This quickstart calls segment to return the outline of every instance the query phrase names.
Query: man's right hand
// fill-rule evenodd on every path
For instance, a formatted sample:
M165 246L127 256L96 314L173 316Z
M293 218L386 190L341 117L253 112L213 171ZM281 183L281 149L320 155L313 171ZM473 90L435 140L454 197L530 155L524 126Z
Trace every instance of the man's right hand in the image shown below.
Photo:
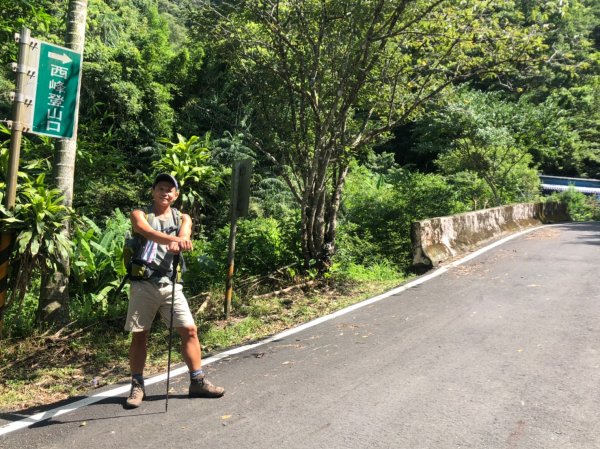
M170 253L174 253L176 254L182 252L191 251L193 248L193 242L189 239L179 237L177 241L171 242L167 245L167 251Z
M191 251L193 248L193 244L191 240L187 238L181 238L183 239L179 242L178 243L180 252L181 251Z

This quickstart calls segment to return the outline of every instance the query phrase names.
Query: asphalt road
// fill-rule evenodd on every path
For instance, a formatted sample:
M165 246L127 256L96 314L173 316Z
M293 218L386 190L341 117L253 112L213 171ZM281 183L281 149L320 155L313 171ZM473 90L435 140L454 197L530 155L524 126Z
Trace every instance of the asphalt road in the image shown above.
M170 396L168 413L164 413L164 382L148 387L151 398L134 411L122 409L123 394L0 437L0 448L210 448L312 448L501 449L585 449L600 448L599 346L600 338L600 223L576 223L541 228L498 246L465 263L442 270L442 274L405 291L284 338L226 358L207 367L211 381L228 388L225 398L188 400L186 375L170 380L175 392Z

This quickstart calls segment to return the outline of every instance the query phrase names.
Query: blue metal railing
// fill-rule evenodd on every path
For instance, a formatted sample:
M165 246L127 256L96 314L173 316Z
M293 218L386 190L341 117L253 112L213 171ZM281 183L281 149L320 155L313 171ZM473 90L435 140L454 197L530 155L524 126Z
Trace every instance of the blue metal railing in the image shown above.
M546 193L550 193L556 191L562 191L567 190L571 185L576 189L574 190L590 195L595 195L600 197L600 180L592 179L577 178L554 176L544 175L540 175L542 190Z

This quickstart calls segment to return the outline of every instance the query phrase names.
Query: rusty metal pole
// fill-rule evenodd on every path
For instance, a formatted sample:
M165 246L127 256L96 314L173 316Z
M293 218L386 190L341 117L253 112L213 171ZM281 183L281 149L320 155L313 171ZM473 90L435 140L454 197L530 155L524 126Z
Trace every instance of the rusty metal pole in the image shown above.
M239 168L239 164L234 164L232 176L232 186L231 215L230 232L228 246L228 260L227 264L228 268L227 273L225 299L224 309L225 319L228 320L230 315L232 304L233 281L234 271L234 265L235 243L237 227L238 210L237 212L238 194Z
M11 125L11 136L9 154L8 171L6 180L5 207L10 210L16 205L16 193L18 178L18 172L23 126L22 120L25 100L25 86L29 70L27 66L30 47L30 29L23 27L18 38L19 46L19 52L16 70L17 74L13 107L13 119ZM1 232L0 237L0 337L2 336L3 324L3 317L7 307L6 300L7 296L9 259L14 235L8 232Z
M2 338L3 326L3 317L7 306L6 302L8 285L8 276L9 258L11 253L13 240L13 234L6 232L0 233L0 339Z
M7 208L10 209L15 206L17 180L23 125L21 121L22 120L25 98L24 91L28 70L27 64L29 56L30 32L29 28L23 27L19 39L19 53L17 65L17 74L15 96L13 106L13 118L11 126L11 133L9 161L5 202Z

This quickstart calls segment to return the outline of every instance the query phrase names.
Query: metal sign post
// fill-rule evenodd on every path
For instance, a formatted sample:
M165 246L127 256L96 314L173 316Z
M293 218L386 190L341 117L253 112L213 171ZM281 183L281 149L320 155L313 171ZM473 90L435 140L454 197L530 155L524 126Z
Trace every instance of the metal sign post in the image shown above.
M11 134L9 153L8 171L6 180L5 205L7 209L12 210L16 203L16 191L21 142L24 128L23 117L26 105L31 103L31 99L25 95L26 86L32 75L32 71L28 64L30 52L30 29L23 27L20 36L16 37L19 44L18 62L14 68L17 74L13 103L13 119L10 124ZM0 338L2 333L3 323L3 316L6 310L6 301L8 285L8 273L9 261L14 235L8 232L2 232L0 236Z
M249 202L250 182L252 171L252 164L250 159L239 161L234 162L232 174L232 187L231 216L230 233L228 245L228 266L226 284L226 288L224 310L225 318L229 319L231 309L231 305L233 286L234 264L235 242L237 231L237 218L248 215Z
M9 125L11 129L11 135L5 204L7 209L11 209L15 206L18 168L19 163L21 142L23 129L28 129L27 123L23 123L26 106L31 104L32 98L26 95L27 86L31 84L29 81L33 75L34 70L29 65L30 43L30 30L24 27L17 39L19 46L19 54L17 64L13 66L17 74L13 105L13 120Z

